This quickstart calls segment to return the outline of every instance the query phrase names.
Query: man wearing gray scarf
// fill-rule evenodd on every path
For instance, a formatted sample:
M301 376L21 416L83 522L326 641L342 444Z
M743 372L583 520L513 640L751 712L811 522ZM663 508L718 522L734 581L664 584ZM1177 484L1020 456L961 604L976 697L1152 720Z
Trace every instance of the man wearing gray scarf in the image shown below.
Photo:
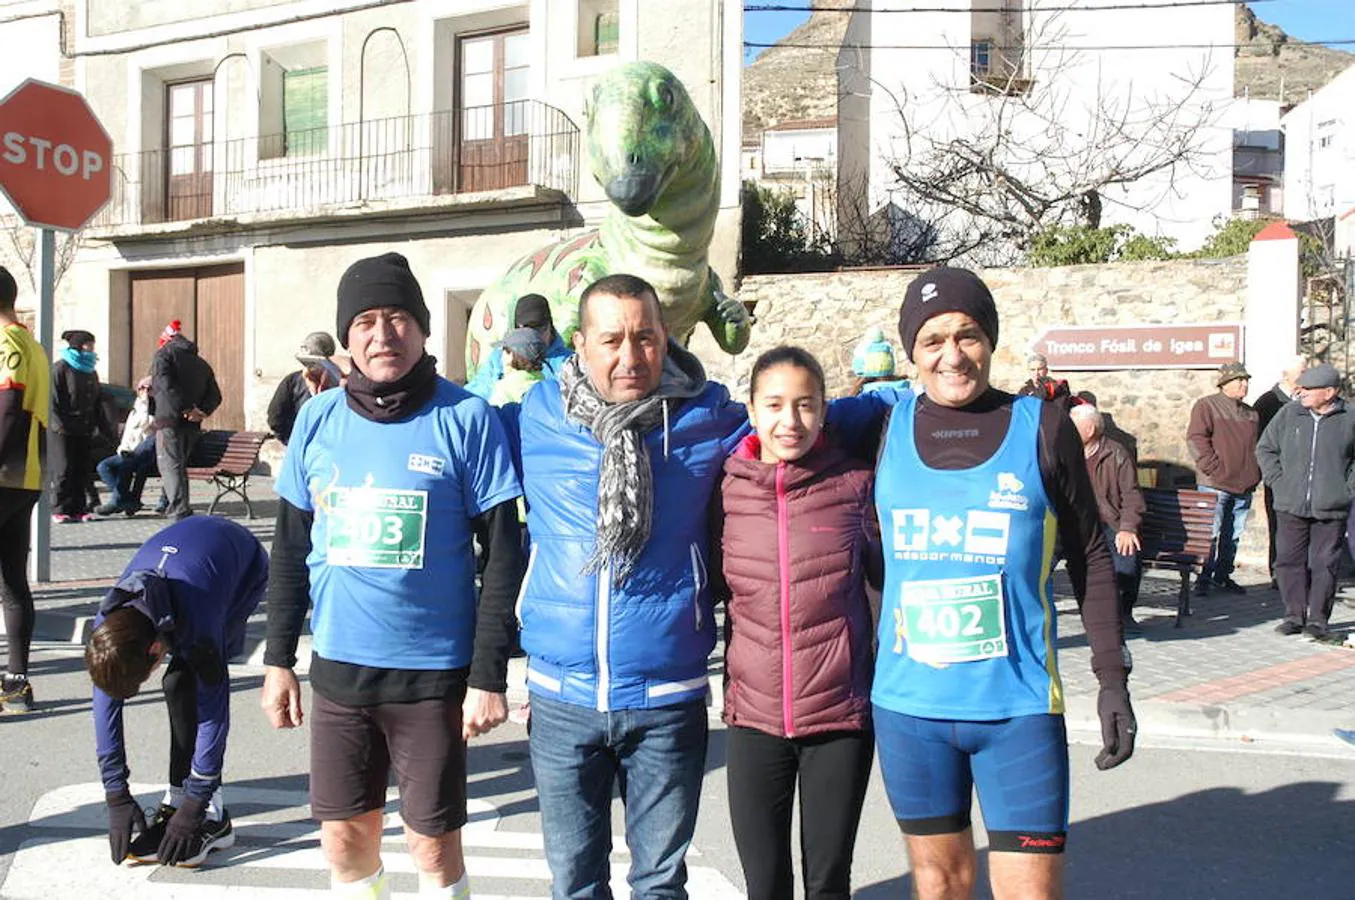
M611 275L594 282L581 294L575 357L564 365L557 380L534 385L517 411L518 436L532 550L517 609L532 701L530 747L555 898L610 897L611 797L618 784L625 802L631 892L639 898L686 898L684 857L696 823L707 742L707 659L716 642L708 572L708 509L726 458L749 431L747 410L721 385L708 381L698 359L668 338L654 287L632 275ZM878 430L891 397L884 392L834 403L828 419L840 436L870 444L869 431Z

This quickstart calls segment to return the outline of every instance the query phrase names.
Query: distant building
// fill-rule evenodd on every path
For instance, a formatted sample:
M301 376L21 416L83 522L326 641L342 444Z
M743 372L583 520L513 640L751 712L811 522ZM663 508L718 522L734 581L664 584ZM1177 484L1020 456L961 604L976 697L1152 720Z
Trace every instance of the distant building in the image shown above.
M1256 100L1243 97L1233 101L1224 114L1223 122L1233 130L1233 178L1232 211L1234 215L1251 218L1283 215L1285 137L1280 125L1282 107L1278 101Z
M1147 0L1147 8L1100 0L1045 11L1025 0L966 0L899 16L886 9L854 11L839 55L839 170L844 202L864 192L865 218L875 226L921 230L941 221L951 234L965 234L973 220L948 202L900 200L894 163L1001 129L1007 140L1002 165L1022 177L1048 181L1070 166L1094 167L1097 148L1119 130L1146 135L1139 148L1124 150L1130 165L1159 132L1142 130L1144 120L1186 128L1203 123L1192 139L1190 162L1156 171L1131 183L1107 185L1094 200L1103 225L1124 223L1148 235L1174 238L1181 249L1194 249L1212 232L1215 218L1232 212L1233 131L1218 119L1233 95L1234 10L1230 5L1176 6L1165 0ZM1051 135L1056 143L1047 153L1022 154L1022 148L1047 146ZM1218 49L1181 49L1184 34L1192 44ZM1014 192L1009 202L1019 209L1022 198ZM863 209L849 215L861 221Z
M745 177L766 187L791 194L807 226L814 234L832 239L835 234L838 136L836 118L789 120L765 127L757 144L744 144Z
M1287 219L1303 221L1341 214L1355 206L1355 121L1351 118L1355 105L1355 66L1351 66L1327 84L1293 107L1280 119L1285 139L1284 214Z

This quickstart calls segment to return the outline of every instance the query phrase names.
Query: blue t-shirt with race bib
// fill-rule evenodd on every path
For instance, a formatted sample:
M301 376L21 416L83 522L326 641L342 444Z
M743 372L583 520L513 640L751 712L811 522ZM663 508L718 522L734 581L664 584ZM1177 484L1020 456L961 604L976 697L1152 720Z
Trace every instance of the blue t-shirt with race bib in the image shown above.
M440 377L432 400L410 418L381 424L362 417L348 407L345 390L323 392L304 405L299 413L276 486L277 493L296 508L314 513L308 564L315 653L327 660L366 666L418 670L442 670L469 666L474 639L476 600L470 519L521 494L501 424L487 403Z
M925 718L978 721L1063 712L1062 688L1056 663L1057 631L1049 577L1056 523L1037 459L1041 400L1021 397L1014 403L1007 435L994 455L976 467L957 470L932 469L921 460L913 434L917 399L907 395L894 409L877 466L875 495L884 543L886 570L872 701L887 710Z

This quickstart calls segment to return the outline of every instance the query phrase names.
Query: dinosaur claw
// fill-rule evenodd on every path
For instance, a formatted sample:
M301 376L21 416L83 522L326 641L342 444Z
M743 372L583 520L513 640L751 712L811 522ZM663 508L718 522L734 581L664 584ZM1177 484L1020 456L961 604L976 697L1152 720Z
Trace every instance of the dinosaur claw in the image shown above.
M752 318L743 303L718 291L707 322L717 343L726 353L734 355L742 352L748 344L751 334Z

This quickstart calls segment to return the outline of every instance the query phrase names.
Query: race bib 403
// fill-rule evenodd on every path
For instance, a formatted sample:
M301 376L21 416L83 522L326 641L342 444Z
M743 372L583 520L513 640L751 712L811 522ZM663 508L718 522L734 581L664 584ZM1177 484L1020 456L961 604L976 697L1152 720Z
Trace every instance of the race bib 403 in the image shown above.
M427 491L385 489L369 487L335 487L325 492L325 504L328 514L326 563L335 566L419 569L423 568L427 514Z
M1008 651L1001 575L995 574L975 577L909 582L903 583L896 618L899 629L899 645L906 639L908 656L920 662L938 666L1007 656ZM896 645L895 652L901 652L903 647Z

